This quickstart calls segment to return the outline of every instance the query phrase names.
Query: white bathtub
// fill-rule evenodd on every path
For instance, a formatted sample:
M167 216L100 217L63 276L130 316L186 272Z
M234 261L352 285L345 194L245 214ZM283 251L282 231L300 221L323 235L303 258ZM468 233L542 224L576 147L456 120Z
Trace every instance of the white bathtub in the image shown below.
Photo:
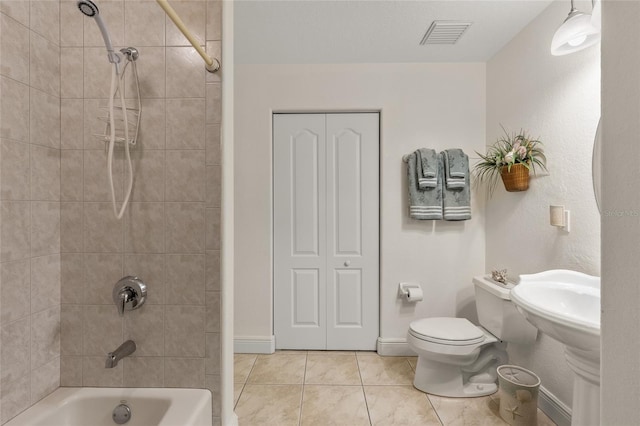
M125 426L212 426L212 408L211 393L206 389L137 388L60 388L4 425L6 426L116 426L112 418L112 411L122 402L131 408L131 420Z

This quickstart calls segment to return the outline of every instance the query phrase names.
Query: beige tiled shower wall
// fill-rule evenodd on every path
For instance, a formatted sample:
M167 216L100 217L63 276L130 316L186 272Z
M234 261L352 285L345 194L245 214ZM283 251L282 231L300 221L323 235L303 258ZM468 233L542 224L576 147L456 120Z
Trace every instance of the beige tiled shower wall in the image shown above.
M141 53L137 63L142 101L142 114L139 140L132 154L135 173L134 191L123 220L115 220L108 190L105 145L92 134L104 132L104 124L97 119L106 103L111 70L97 26L78 12L75 1L60 1L61 84L61 260L61 386L152 387L209 388L213 394L214 418L219 418L220 344L219 218L220 214L220 76L207 73L202 60L154 1L97 1L116 47L135 46ZM172 1L173 6L203 47L220 57L221 2L212 1ZM148 285L148 301L140 310L126 312L124 318L119 317L111 298L113 286L124 275L137 275ZM137 351L113 369L104 369L105 355L129 338L137 343ZM122 147L116 151L114 171L117 199L122 203L128 173ZM127 74L125 95L130 99L134 93L132 78Z
M1 0L0 5L0 328L0 423L4 423L57 388L60 381L60 237L60 42L59 1Z
M78 11L75 0L0 0L0 62L1 214L0 219L1 273L1 424L59 386L172 387L209 388L213 394L213 417L216 422L220 414L220 318L220 141L221 99L220 75L207 73L202 60L154 1L108 0L96 1L117 48L130 45L139 49L138 70L142 95L142 120L138 144L132 153L135 172L134 192L123 220L114 219L108 187L105 145L92 134L104 132L99 106L106 105L110 80L110 66L97 25ZM172 5L207 51L220 58L221 6L220 1L172 1ZM112 287L123 275L139 275L148 285L148 301L142 308L119 317L111 299ZM138 350L114 369L104 369L105 356L127 339L135 340ZM124 197L127 170L122 149L117 149L113 170L118 202ZM132 80L127 77L125 94L129 99L133 92Z

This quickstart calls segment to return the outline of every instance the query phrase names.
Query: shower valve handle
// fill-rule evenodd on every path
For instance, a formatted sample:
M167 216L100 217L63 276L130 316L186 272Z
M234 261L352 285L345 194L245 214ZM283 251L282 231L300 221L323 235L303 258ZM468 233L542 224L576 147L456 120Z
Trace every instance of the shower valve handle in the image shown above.
M131 276L127 276L118 281L115 285L112 294L114 303L118 310L120 316L124 315L125 311L137 309L145 303L146 299L147 291L145 283L137 277Z
M121 290L118 295L120 299L120 303L117 304L118 310L120 316L123 316L125 311L127 302L132 298L133 298L133 293L132 288L128 287L126 288Z

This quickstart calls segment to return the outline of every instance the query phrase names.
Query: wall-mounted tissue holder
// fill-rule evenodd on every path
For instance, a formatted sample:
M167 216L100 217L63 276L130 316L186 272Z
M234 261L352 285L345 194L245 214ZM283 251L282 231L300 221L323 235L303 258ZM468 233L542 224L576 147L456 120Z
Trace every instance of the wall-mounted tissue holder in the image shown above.
M417 302L423 300L423 293L421 287L419 283L414 283L404 282L399 284L399 292L404 300L411 302Z

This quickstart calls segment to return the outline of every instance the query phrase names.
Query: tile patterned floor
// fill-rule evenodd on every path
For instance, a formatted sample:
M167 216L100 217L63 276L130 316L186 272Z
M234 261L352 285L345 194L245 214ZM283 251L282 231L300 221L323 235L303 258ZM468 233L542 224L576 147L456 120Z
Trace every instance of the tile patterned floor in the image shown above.
M352 426L367 425L378 426L415 425L454 426L458 425L489 426L507 425L499 418L497 394L481 398L446 398L422 393L411 386L417 358L393 357L382 357L373 352L297 351L278 351L273 355L235 354L235 409L241 426L315 426L338 425ZM538 425L551 426L555 424L538 409Z

